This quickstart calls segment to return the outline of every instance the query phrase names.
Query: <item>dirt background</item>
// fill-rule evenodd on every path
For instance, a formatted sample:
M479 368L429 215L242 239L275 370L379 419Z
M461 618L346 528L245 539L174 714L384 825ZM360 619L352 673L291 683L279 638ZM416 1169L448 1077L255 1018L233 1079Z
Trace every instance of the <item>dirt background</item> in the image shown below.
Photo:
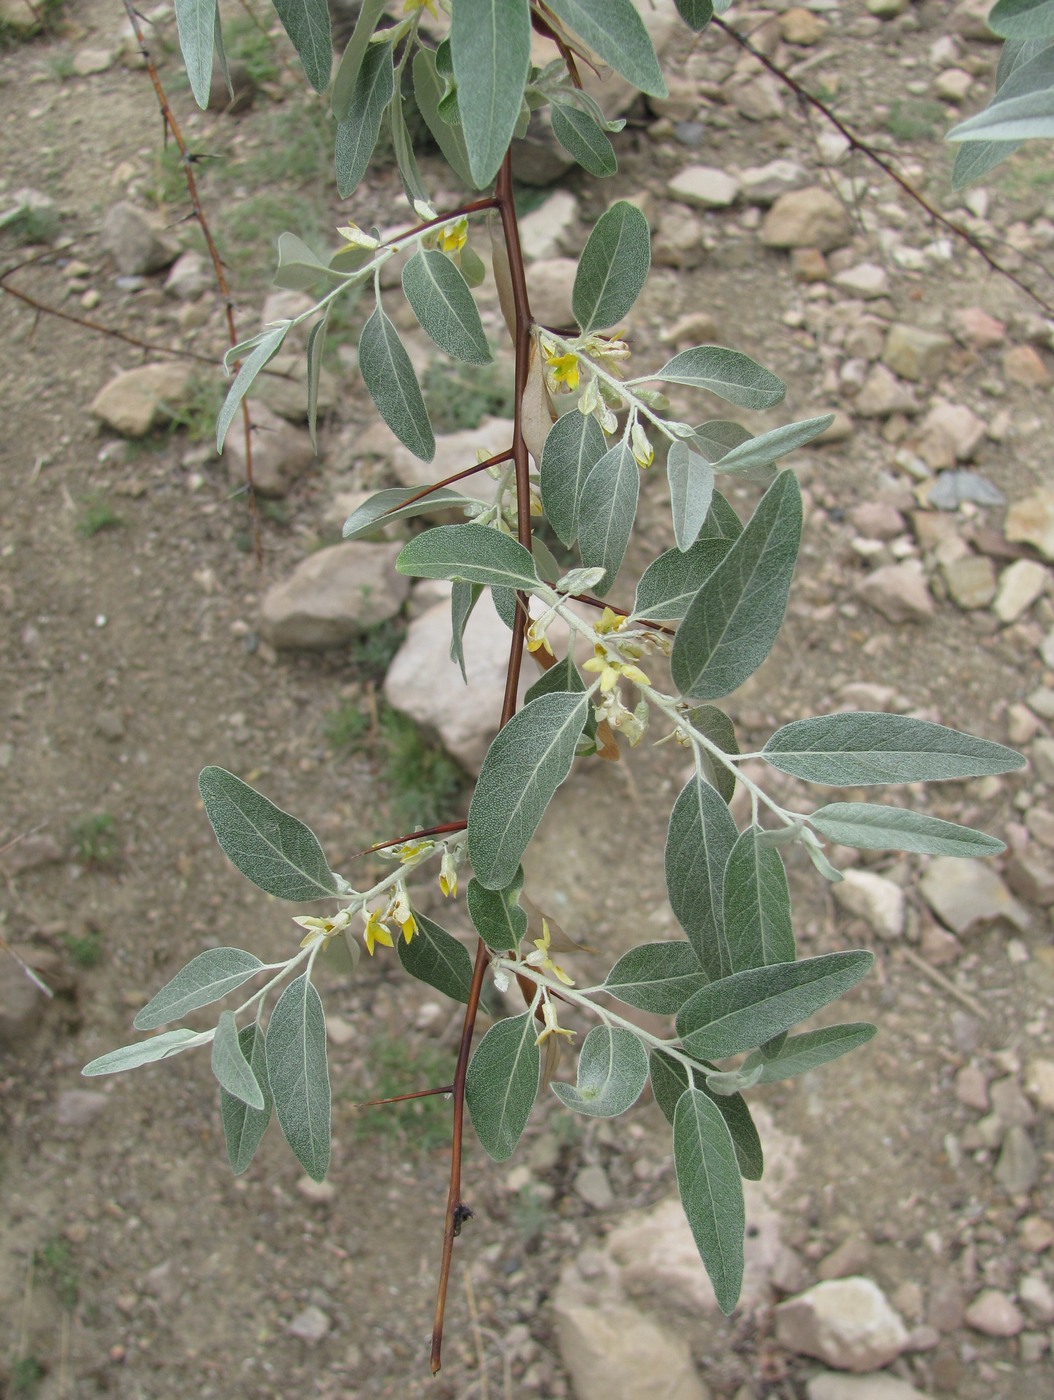
M38 966L57 994L26 1007L27 984L13 959L0 955L5 999L22 1019L0 1062L3 1211L0 1227L0 1370L10 1396L226 1397L568 1395L549 1305L563 1261L603 1238L624 1210L661 1200L674 1190L665 1126L649 1102L623 1126L572 1123L542 1104L515 1161L499 1169L469 1148L465 1191L476 1212L458 1247L442 1376L427 1377L427 1350L446 1174L442 1108L364 1118L354 1103L448 1075L457 1021L378 957L349 985L335 977L322 987L333 1036L334 1157L329 1190L311 1190L273 1128L244 1178L229 1175L208 1064L198 1055L87 1087L80 1065L130 1037L133 1013L186 959L212 944L243 943L267 959L290 947L286 915L233 873L212 840L194 785L202 764L226 765L310 822L347 874L352 853L389 832L393 778L377 743L335 748L333 711L375 714L378 659L355 651L275 658L256 636L260 594L333 532L331 497L339 484L373 484L354 458L355 435L371 418L360 384L345 372L318 468L261 518L263 569L247 550L247 510L204 440L216 389L202 390L199 421L133 445L100 434L87 405L116 371L143 362L140 352L0 298L2 714L0 840L25 839L6 854L0 931ZM756 1093L794 1161L780 1174L784 1238L812 1283L817 1262L848 1239L860 1241L859 1267L896 1299L910 1326L931 1324L935 1298L991 1286L1012 1295L1023 1273L1051 1275L1050 1255L1027 1250L1020 1222L1051 1211L1050 1115L1032 1127L1042 1169L1033 1196L1009 1197L993 1180L994 1151L961 1143L979 1117L955 1093L956 1072L973 1062L991 1079L1018 1077L1054 1044L1048 1006L1054 978L1048 911L1034 908L1027 932L997 924L972 936L942 972L959 994L948 994L909 957L929 917L914 892L922 861L875 862L912 893L906 944L878 944L876 973L846 1004L846 1018L876 1018L882 1035L869 1050L798 1082ZM915 481L894 466L895 447L872 421L845 442L801 457L811 507L791 612L773 659L732 704L745 743L761 743L775 724L832 706L851 679L892 687L903 706L1004 741L1007 711L1045 680L1036 646L1051 623L1049 602L1015 628L941 600L930 622L895 627L851 597L866 569L847 513L878 497L909 510ZM74 54L119 43L124 14L98 0L73 0L42 38L0 50L3 193L32 185L55 199L70 249L19 274L15 283L48 302L158 343L214 356L224 348L220 305L208 292L198 326L150 279L137 291L120 288L94 236L115 199L152 200L188 247L195 240L146 75L118 61L85 78L72 71ZM285 46L243 42L268 70L252 113L195 115L173 54L173 23L163 18L155 40L229 263L241 326L253 329L266 290L276 216L300 233L328 229L348 218L328 180L323 103L304 98ZM555 808L529 870L531 894L557 908L569 931L618 953L644 929L671 933L656 839L679 779L676 758L640 750L633 765L583 772ZM633 318L634 353L663 355L662 335L687 312L710 311L725 339L788 380L787 420L844 405L808 320L808 292L735 214L705 216L714 250L693 270L658 267ZM832 12L819 69L843 118L908 157L914 181L952 210L941 103L894 138L887 114L899 96L910 105L949 7L929 3L875 32L859 3ZM697 151L640 106L619 142L620 174L601 188L572 174L581 237L609 199L646 193L662 209L669 177L686 163L750 166L782 154L815 161L815 131L791 105L768 123L714 122ZM977 468L1013 502L1050 479L1051 396L1000 380L997 359L960 351L948 376L954 395L989 422L1005 410L1010 427L980 450ZM1022 1360L1020 1339L991 1338L954 1321L931 1345L898 1361L899 1374L936 1394L1021 1400L1050 1392L1049 1351ZM810 1365L779 1350L767 1310L685 1330L715 1396L798 1396ZM980 305L1026 338L1037 308L959 245L919 273L889 269L896 316L942 328L956 308ZM928 808L1002 833L1043 790L1030 773L941 789ZM799 862L791 862L801 948L810 953L873 941ZM1035 230L1049 197L1049 151L988 180L993 228ZM876 216L853 240L857 261L882 259L877 230L890 223L921 248L936 237L926 218L865 165L851 165ZM397 179L381 166L352 208L362 224L396 205ZM641 520L650 550L668 542L663 482L653 482ZM617 1203L598 1209L581 1186L583 1167L601 1167ZM1042 239L1009 261L1042 282ZM979 100L997 51L964 43L980 74ZM727 68L735 55L715 34L694 45ZM293 136L297 155L267 173L277 142ZM5 267L34 252L2 232ZM300 1337L308 1309L325 1314L324 1336ZM958 519L1000 529L1000 510ZM121 520L92 532L100 507Z

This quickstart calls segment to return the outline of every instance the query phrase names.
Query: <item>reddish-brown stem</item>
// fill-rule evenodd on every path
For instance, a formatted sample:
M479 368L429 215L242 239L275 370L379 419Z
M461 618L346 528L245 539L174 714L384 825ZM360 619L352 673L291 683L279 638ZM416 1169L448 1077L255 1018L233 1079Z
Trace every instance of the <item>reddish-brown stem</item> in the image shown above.
M354 1106L359 1109L392 1104L433 1096L451 1094L454 1090L454 1084L434 1088L415 1091L378 1100L368 1101Z
M511 154L507 153L498 174L495 193L510 267L514 310L514 421L512 451L517 487L517 533L520 543L530 551L532 544L530 517L529 470L528 450L522 432L522 404L529 374L532 324L512 188ZM462 1152L466 1079L488 952L485 944L479 939L460 1040L454 1078L451 1163L440 1270L432 1334L431 1369L434 1376L440 1369L445 1310L454 1245L460 1222ZM504 726L516 712L518 684L523 650L526 608L518 606L513 629L505 691L499 727Z
M457 472L424 488L398 505L392 507L378 519L383 520L385 516L413 504L440 489L494 466L500 465L513 457L513 449L508 449L470 467Z
M387 848L439 834L444 834L466 829L467 823L464 819L414 831L408 835L390 839L367 848L355 854L351 859L355 859Z

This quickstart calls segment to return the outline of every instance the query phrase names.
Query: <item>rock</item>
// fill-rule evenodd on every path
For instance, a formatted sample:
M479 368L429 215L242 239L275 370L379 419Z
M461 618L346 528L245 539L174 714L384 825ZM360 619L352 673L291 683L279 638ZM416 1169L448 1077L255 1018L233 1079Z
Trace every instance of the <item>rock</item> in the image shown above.
M990 1095L993 1109L1000 1121L1005 1127L1016 1126L1031 1126L1036 1119L1029 1100L1025 1097L1015 1076L1009 1075L992 1083L990 1087Z
M1025 1090L1040 1109L1047 1113L1054 1113L1054 1061L1037 1058L1029 1061L1025 1082Z
M877 936L885 940L900 938L904 928L905 904L903 890L893 882L877 874L851 868L844 871L844 879L831 887L836 902L852 914L863 919Z
M1024 542L1032 545L1048 560L1054 562L1054 489L1045 489L1037 492L1011 505L1007 515L1005 530L1006 538L1012 542Z
M398 613L409 589L409 579L395 571L394 563L400 544L372 544L359 541L324 548L304 559L287 579L269 589L262 602L260 631L274 648L321 649L340 646ZM421 689L421 677L430 674L422 670L414 684Z
M962 610L976 610L988 607L996 594L996 577L992 561L985 555L969 554L942 568L942 573L952 601Z
M807 1400L928 1400L927 1396L906 1382L888 1373L854 1376L828 1372L812 1376L806 1383Z
M898 563L881 567L863 579L856 589L857 596L893 623L925 620L933 615L934 604L928 588L922 564L915 558Z
M1032 388L1044 388L1050 385L1052 381L1051 373L1039 352L1032 345L1022 345L1007 349L1002 356L1002 366L1005 377L1013 383Z
M316 1345L326 1337L332 1328L332 1319L318 1307L313 1305L304 1309L287 1325L286 1330L292 1335L310 1345Z
M973 307L954 313L952 317L952 327L955 334L964 344L979 352L999 346L1005 341L1006 325L979 308Z
M90 76L106 72L111 66L115 56L110 50L94 48L85 48L77 51L72 60L72 71L75 76L82 77Z
M860 1274L870 1264L871 1252L866 1236L860 1233L853 1233L820 1261L816 1270L818 1278L822 1280L838 1279Z
M35 34L42 24L41 16L43 12L30 4L28 0L0 0L0 26L9 29L17 36L23 38Z
M1003 1141L1002 1148L995 1171L995 1178L1009 1195L1014 1196L1026 1194L1035 1186L1039 1176L1039 1158L1026 1128L1016 1124L1007 1129Z
M961 1067L956 1076L955 1087L956 1097L960 1103L979 1112L987 1112L990 1105L986 1078L980 1068L972 1064Z
M867 0L867 11L881 20L890 20L896 18L905 13L908 8L909 0Z
M1015 561L1006 568L1000 576L997 593L991 609L1000 622L1009 623L1017 621L1046 590L1050 575L1044 567L1035 561L1022 559Z
M1007 866L1006 873L1007 884L1014 894L1027 901L1045 907L1054 904L1054 863L1042 853L1027 849L1016 854Z
M851 229L849 218L842 204L827 190L817 185L780 195L769 211L761 227L760 236L763 245L774 248L815 248L823 252L842 246L849 240Z
M165 292L176 299L186 302L195 300L212 285L214 274L211 265L203 255L193 250L189 250L180 255L172 266L164 285Z
M987 19L992 7L988 0L961 0L951 15L951 29L965 38L984 42L995 43L1003 42L988 26Z
M296 1187L297 1192L306 1200L312 1204L323 1205L330 1203L335 1197L337 1193L337 1188L331 1180L316 1181L311 1177L304 1175L297 1180ZM327 1032L330 1026L327 1019Z
M697 216L684 206L672 205L661 210L653 243L653 260L657 266L665 266L679 268L693 268L699 265L706 255L702 229Z
M306 358L302 351L294 350L278 352L256 379L252 387L253 398L265 404L275 413L291 422L306 423L308 415ZM319 419L332 412L337 402L337 380L332 371L322 367L318 384L317 411Z
M1041 782L1048 784L1054 784L1054 738L1042 737L1035 740L1032 745L1031 758L1032 766Z
M1037 806L1032 806L1026 814L1026 826L1031 837L1041 844L1049 849L1054 849L1054 813Z
M1054 1223L1038 1215L1029 1215L1020 1222L1019 1237L1023 1248L1029 1252L1039 1254L1054 1246Z
M967 406L938 401L928 412L920 425L914 448L933 471L954 467L956 463L971 460L986 431L985 424Z
M818 44L827 32L827 23L811 11L799 6L786 11L778 17L780 37L787 43L807 47Z
M283 497L316 457L308 432L294 426L261 403L253 401L249 405L251 428L252 465L254 488L260 495L271 498ZM227 462L228 476L233 485L242 485L246 480L246 455L245 436L239 414L225 440L224 456Z
M931 919L925 919L923 923L920 939L920 953L933 966L938 967L953 963L961 956L963 950L961 944L954 934L950 933Z
M996 1289L985 1289L980 1292L966 1309L965 1320L968 1326L989 1336L1000 1337L1014 1337L1025 1327L1025 1319L1022 1313L1006 1294Z
M849 521L860 535L866 538L887 541L894 539L906 531L906 523L900 511L888 502L880 501L868 501L851 508L848 514Z
M576 260L567 258L550 258L534 263L529 270L528 280L532 312L538 323L557 329L575 324L571 305L572 291L577 270Z
M496 455L511 446L513 427L512 420L485 418L477 428L437 436L435 455L430 463L424 463L401 444L395 445L391 453L391 467L401 485L419 488L449 476L479 460L478 453L482 452L485 458ZM455 488L465 495L492 504L494 500L494 482L485 472L458 481ZM464 517L459 515L458 520L463 523Z
M746 120L759 122L778 118L783 115L784 109L782 88L775 78L767 73L761 73L744 81L733 77L723 90L731 106Z
M889 330L882 358L884 363L901 378L913 381L921 381L934 378L943 370L952 343L949 337L941 333L932 332L903 323L894 323Z
M878 264L864 262L836 274L833 279L835 285L841 290L856 298L863 300L874 300L887 294L889 289L887 272Z
M778 1305L775 1310L776 1339L789 1350L816 1358L835 1368L859 1373L879 1369L893 1360L903 1351L908 1339L907 1329L876 1283L864 1276L821 1282L805 1292Z
M791 269L796 281L808 284L826 281L829 276L829 268L823 253L814 248L797 248L791 250L790 261Z
M55 1107L55 1121L60 1127L77 1128L86 1127L93 1123L106 1108L110 1101L110 1095L96 1090L71 1089L62 1091L58 1096Z
M593 1164L583 1167L576 1175L573 1182L575 1192L583 1201L595 1210L608 1210L615 1202L615 1196L606 1173L601 1166Z
M964 70L952 67L944 70L936 78L934 84L934 91L939 98L951 103L960 103L967 97L973 85L973 76Z
M608 1303L602 1307L590 1306L562 1278L553 1300L553 1321L562 1362L571 1378L576 1400L609 1400L616 1395L637 1400L709 1400L709 1392L698 1377L688 1345L683 1338L633 1307Z
M897 413L913 415L918 407L913 390L901 383L885 365L879 364L873 367L853 402L853 412L862 417L878 417L885 418Z
M1042 1276L1033 1274L1022 1277L1017 1290L1018 1298L1033 1321L1045 1325L1054 1322L1054 1291Z
M1023 932L1031 925L1028 913L1013 897L991 864L980 860L941 856L933 858L922 875L920 890L925 901L942 922L960 936L972 931L978 926L1003 917Z
M45 832L34 832L8 844L0 854L0 867L8 876L15 876L26 871L62 861L67 854L54 836Z
M57 204L52 197L31 187L21 187L5 197L11 202L0 216L0 229L9 229L18 237L30 243L51 243L59 233L61 219Z
M565 190L556 190L542 204L520 220L520 240L525 257L532 262L558 257L562 245L570 233L578 217L578 202L573 194ZM532 273L532 289L534 280Z
M410 624L405 641L390 666L384 685L385 697L393 707L437 731L444 747L472 773L478 773L490 743L495 735L503 698L510 634L485 596L473 612L465 631L464 652L470 685L467 689L457 664L450 660L450 607L445 603L430 608Z
M123 717L119 711L111 709L101 708L95 712L93 719L93 726L97 734L111 742L118 742L125 736L125 726Z
M770 205L782 195L800 188L807 177L806 172L797 162L783 157L761 166L747 168L740 171L739 178L744 197L749 203L764 206Z
M192 395L195 372L189 365L176 361L143 366L120 373L100 390L91 404L90 411L105 424L126 438L142 438L162 423L172 419L176 412Z
M740 192L740 182L736 177L716 168L699 165L692 165L684 168L668 182L667 191L669 197L694 207L703 208L725 208L736 202Z
M120 274L127 276L147 275L161 270L171 265L179 255L180 247L167 233L159 220L133 204L122 201L112 206L104 218L100 234L100 246L112 256Z

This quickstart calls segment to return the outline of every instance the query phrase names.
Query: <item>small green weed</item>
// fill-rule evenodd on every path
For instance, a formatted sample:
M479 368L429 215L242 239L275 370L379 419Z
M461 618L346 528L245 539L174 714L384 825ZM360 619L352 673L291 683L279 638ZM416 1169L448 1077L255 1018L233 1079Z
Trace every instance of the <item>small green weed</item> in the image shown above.
M935 139L947 122L947 108L938 101L923 99L906 99L893 103L885 123L887 131L896 139L902 141L919 141Z
M101 493L97 493L87 500L76 525L77 533L86 539L90 538L108 529L117 529L123 527L125 522Z
M380 624L364 634L355 647L352 658L357 671L363 679L382 681L405 638L405 626L396 618Z
M71 833L78 859L87 866L103 867L115 861L119 850L114 818L108 812L86 814L71 824Z
M185 431L188 440L193 443L212 441L215 435L216 420L226 392L224 383L217 378L201 376L193 381L186 401L177 408L171 408L170 431L181 429Z
M369 716L353 703L349 702L328 713L324 721L324 732L329 743L336 750L360 747L366 737L370 723Z
M530 1182L521 1187L511 1206L511 1217L516 1228L528 1244L542 1235L550 1218L550 1207Z
M400 828L428 827L449 819L464 792L465 774L458 764L441 748L429 742L414 720L387 707L382 713L380 727L385 753L382 780L392 818Z
M18 1358L13 1365L10 1380L10 1395L13 1400L29 1400L38 1393L38 1389L46 1374L45 1366L33 1355Z
M451 432L476 428L488 416L511 417L513 412L513 392L507 374L496 364L480 367L437 360L430 362L422 381L423 394L434 428L439 432Z
M403 1144L408 1138L415 1151L425 1156L448 1145L450 1126L449 1106L440 1094L397 1104L390 1104L362 1110L354 1122L357 1135L364 1138L384 1138ZM393 1097L424 1087L448 1083L453 1075L453 1063L450 1055L428 1045L413 1046L404 1039L383 1042L370 1058L371 1082L362 1097L375 1100Z
M35 1252L34 1261L39 1274L49 1282L63 1307L72 1310L76 1305L79 1292L79 1276L75 1266L69 1244L59 1237L54 1237Z
M74 76L73 55L68 52L62 52L49 59L48 68L57 81L64 82Z
M102 957L102 931L89 926L81 937L65 933L62 940L77 965L82 968L89 969L97 965Z
M224 24L224 45L229 61L237 60L245 64L249 74L257 85L274 81L282 74L274 40L263 25L248 18L238 17Z

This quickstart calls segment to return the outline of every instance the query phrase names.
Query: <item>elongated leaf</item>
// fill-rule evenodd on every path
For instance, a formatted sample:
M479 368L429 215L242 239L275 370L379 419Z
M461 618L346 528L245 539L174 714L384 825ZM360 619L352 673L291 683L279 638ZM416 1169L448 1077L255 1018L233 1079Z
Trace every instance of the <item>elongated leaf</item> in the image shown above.
M732 420L715 419L708 420L695 429L691 440L692 444L711 464L715 464L733 450L752 440L752 435L743 425Z
M590 704L589 697L558 693L541 696L525 706L501 729L487 752L468 812L468 850L477 880L488 889L501 890L512 882L524 852L556 790L569 773Z
M767 657L782 625L802 529L802 503L799 485L791 472L783 472L765 494L746 527L700 590L685 615L672 649L672 675L683 695L708 701L728 694L750 677Z
M518 120L530 62L530 18L528 0L457 0L451 16L450 46L462 129L474 184L481 188L492 181L509 145Z
M337 280L331 273L328 263L321 258L299 237L289 232L283 232L278 239L278 262L274 280L275 284L286 289L308 291L312 289L322 280L333 282Z
M685 552L677 548L663 552L648 565L637 584L633 612L634 618L670 621L682 619L701 588L728 552L730 541L719 538L701 538Z
M750 1180L760 1180L763 1174L764 1160L762 1145L745 1099L740 1093L716 1096L708 1087L702 1070L692 1070L691 1085L711 1098L724 1118L732 1138L741 1175ZM655 1100L669 1123L673 1124L678 1100L689 1085L689 1072L683 1064L662 1051L653 1051L650 1058L650 1071Z
M750 1075L760 1068L758 1083L770 1083L804 1074L829 1061L833 1060L870 1041L876 1033L876 1026L866 1023L845 1023L831 1026L796 1036L788 1037L777 1055L768 1058L757 1051L748 1056L741 1067L740 1073Z
M278 351L292 323L284 322L261 334L254 347L242 363L228 392L217 419L216 439L218 452L222 452L226 434L243 399L259 373Z
M179 1019L189 1012L219 1000L251 979L265 965L251 953L234 947L208 949L191 960L159 991L135 1017L133 1024L137 1030L152 1030L168 1022Z
M999 774L1024 767L1025 759L1011 748L927 721L881 712L846 712L796 721L778 730L765 745L761 755L775 768L806 780L832 786L854 786L939 780L952 780Z
M734 1310L741 1289L744 1263L745 1210L742 1187L733 1140L723 1116L711 1098L696 1088L687 1088L678 1101L673 1124L673 1151L680 1197L698 1249L712 1283L719 1306L727 1316Z
M469 161L465 140L460 124L453 125L445 120L440 111L440 103L443 97L444 85L437 72L434 55L428 50L421 47L415 55L413 65L414 95L418 108L449 166L465 184L472 188L476 187Z
M415 978L435 988L453 1000L467 1004L473 973L472 960L465 946L438 924L415 911L416 931L409 944L401 937L397 939L398 956L405 970Z
M965 141L957 148L951 174L952 189L960 190L982 177L1021 147L1021 141Z
M467 676L464 652L464 631L469 618L483 590L480 584L455 581L451 589L451 606L452 632L450 656L459 665L463 679L467 685Z
M204 1043L201 1034L185 1028L179 1028L144 1041L122 1047L94 1059L81 1070L82 1075L90 1077L130 1070L180 1053L194 1044Z
M760 843L761 829L753 824L739 836L726 864L723 885L723 902L726 936L732 972L779 963L789 963L795 959L795 944L791 919L790 894L784 865L778 851Z
M204 110L208 106L213 70L213 54L218 12L217 0L175 0L175 13L179 42L193 95L198 106Z
M676 7L681 17L690 28L697 32L702 31L713 18L714 8L711 0L675 0Z
M388 106L387 115L394 153L405 195L412 208L421 203L426 204L430 203L429 193L421 176L405 116L404 99L401 92L396 92Z
M716 538L726 540L730 543L734 542L742 532L743 526L737 513L720 491L715 489L712 497L711 508L700 534L700 539Z
M276 11L300 59L309 81L316 92L322 93L330 83L333 61L332 33L327 0L273 0Z
M272 1011L266 1034L265 1048L268 1079L280 1127L289 1147L310 1177L317 1182L323 1180L329 1167L331 1132L331 1094L328 1070L325 1023L321 999L305 973L288 985Z
M795 962L751 969L711 983L688 1001L677 1018L677 1029L686 1052L701 1059L718 1060L760 1046L793 1027L851 988L865 976L874 962L871 952L855 950L824 955Z
M748 409L761 410L772 407L783 399L786 388L779 379L747 356L739 352L716 346L702 346L685 350L674 357L652 378L708 390L722 399Z
M517 593L514 589L491 587L490 594L495 610L510 631L514 628L517 611L519 606Z
M594 591L602 597L614 583L622 563L635 522L640 486L640 472L628 441L623 440L604 454L591 470L582 489L577 520L579 550L584 565L602 567L605 571L605 580Z
M705 705L691 709L687 718L695 728L727 754L738 754L740 751L734 725L728 715L715 706ZM702 760L705 775L726 803L731 803L736 787L736 774L718 760L704 753Z
M487 889L476 878L469 882L466 896L469 914L479 936L488 947L502 954L517 950L528 929L528 915L518 902L523 884L523 871L518 867L514 878L505 888L498 890Z
M540 1071L540 1053L536 1043L537 1029L534 1017L529 1013L499 1021L488 1030L476 1049L468 1068L465 1087L465 1099L476 1134L488 1155L496 1161L505 1161L512 1154L525 1126L538 1091Z
M598 1117L614 1117L626 1112L637 1100L648 1079L648 1056L639 1038L627 1028L602 1025L593 1027L586 1036L579 1055L576 1086L553 1081L551 1089L566 1107L584 1115Z
M665 846L665 874L669 900L674 913L685 932L705 973L714 981L731 972L731 962L724 931L723 894L724 869L739 834L726 805L714 788L697 777L690 780L679 795L672 810Z
M479 509L479 501L450 488L440 488L419 499L411 499L419 494L415 491L411 492L405 487L385 488L372 496L354 511L343 526L343 538L355 539L370 535L392 522L425 514L431 514L448 509Z
M347 198L355 191L365 173L379 138L383 116L394 95L394 71L390 46L384 43L369 46L362 61L351 97L347 117L338 123L335 148L336 181L340 198Z
M823 416L784 426L752 438L729 452L715 464L715 470L721 473L733 473L742 474L770 464L813 440L825 431L835 419L833 413Z
M270 1120L273 1102L267 1077L264 1033L256 1024L243 1028L238 1037L242 1055L247 1062L262 1095L263 1103L261 1108L255 1108L221 1088L220 1101L221 1115L228 1158L233 1172L239 1176L249 1167Z
M469 287L453 262L442 253L434 250L419 250L405 265L402 275L403 291L422 327L434 342L455 359L478 365L489 363L492 357L480 317Z
M583 332L602 329L616 325L630 311L647 278L651 260L649 224L641 210L625 201L617 201L605 212L594 226L580 258L572 292L572 310Z
M597 177L608 177L617 172L617 160L610 141L605 133L591 115L580 108L553 101L550 110L553 133L565 150L589 173Z
M954 127L947 135L949 142L969 139L1010 141L1050 135L1054 110L1054 47L1047 46L1012 70L999 87L996 96L988 108Z
M607 976L603 987L620 1001L643 1010L660 1015L675 1015L686 1000L710 980L702 968L692 946L688 942L668 941L640 945L620 957Z
M362 64L372 35L390 0L363 0L353 32L334 76L331 98L331 110L338 123L346 121Z
M212 1045L211 1068L222 1089L251 1108L263 1111L265 1104L264 1096L242 1048L233 1012L224 1010L219 1019Z
M540 464L540 485L543 506L550 523L562 543L570 547L577 537L581 496L588 475L606 453L606 442L602 429L593 417L571 410L561 416L551 428L546 438Z
M671 444L667 458L667 471L670 488L673 526L678 549L683 552L689 550L697 538L710 509L714 486L714 471L706 460L680 440Z
M837 843L862 849L894 849L929 854L969 857L980 857L998 854L1005 849L1005 844L996 838L961 825L910 810L881 804L857 803L834 803L821 808L808 818L818 832Z
M294 903L335 895L337 883L315 834L301 821L281 809L232 774L214 765L201 770L198 786L207 815L222 850L241 873L266 892Z
M414 455L429 462L435 454L435 440L415 371L394 325L378 303L362 331L359 344L359 367L364 383L381 416L395 434Z
M652 43L640 15L630 0L549 0L548 8L589 46L601 59L647 95L663 97L667 91Z
M527 703L539 696L556 692L569 692L573 694L581 694L585 689L585 685L573 659L573 654L569 652L566 656L546 671L529 687L523 700ZM587 740L595 740L596 728L596 720L591 708L587 713L584 735Z
M996 34L1007 38L1026 39L1043 38L1054 34L1054 0L998 0L988 17L988 27Z
M396 560L397 571L411 576L462 580L469 583L528 590L540 583L531 554L514 539L491 527L469 523L464 525L438 526L419 534L403 548Z
M323 355L329 315L323 317L312 326L308 336L306 348L308 398L307 399L309 433L312 445L317 455L318 450L316 433L319 389Z

